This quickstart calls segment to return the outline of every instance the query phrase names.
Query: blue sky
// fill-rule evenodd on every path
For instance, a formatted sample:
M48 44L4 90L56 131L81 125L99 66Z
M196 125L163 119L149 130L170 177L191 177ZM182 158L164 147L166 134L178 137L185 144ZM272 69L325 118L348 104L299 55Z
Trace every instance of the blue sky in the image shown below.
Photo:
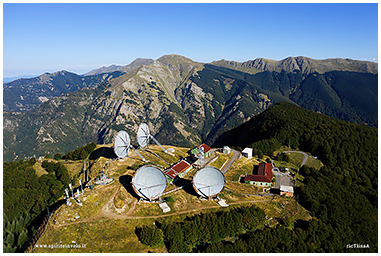
M222 59L232 60L240 62L262 57L279 61L289 56L304 56L317 59L336 58L348 58L360 60L378 60L378 3L364 4L282 4L278 3L268 4L249 3L241 4L204 4L88 4L26 4L4 3L3 8L3 77L26 75L39 75L43 73L64 70L82 74L99 67L114 64L125 65L140 57L156 59L166 54L178 54L199 62L209 62Z

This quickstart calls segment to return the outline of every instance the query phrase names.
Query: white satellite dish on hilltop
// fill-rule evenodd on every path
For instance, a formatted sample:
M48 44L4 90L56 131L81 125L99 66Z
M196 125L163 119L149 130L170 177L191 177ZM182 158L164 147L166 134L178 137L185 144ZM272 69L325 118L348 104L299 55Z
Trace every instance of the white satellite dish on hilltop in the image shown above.
M164 148L150 133L150 131L148 125L145 123L141 123L138 129L137 134L137 141L140 147L143 148L147 146L149 142L149 141L152 137L152 140L159 146L160 146L163 151L168 154L173 155L175 155Z
M167 180L165 176L160 169L154 166L146 165L138 169L135 174L131 181L134 191L142 198L151 201L160 197L163 193L167 186Z
M123 158L127 156L130 148L134 150L145 163L146 161L146 159L131 145L131 141L129 136L127 132L122 130L123 131L118 132L117 136L115 137L114 144L114 151L118 158Z
M223 189L225 185L225 178L222 172L216 168L214 167L208 166L198 171L193 178L193 186L196 192L201 196L207 198L211 199L210 198L218 195Z

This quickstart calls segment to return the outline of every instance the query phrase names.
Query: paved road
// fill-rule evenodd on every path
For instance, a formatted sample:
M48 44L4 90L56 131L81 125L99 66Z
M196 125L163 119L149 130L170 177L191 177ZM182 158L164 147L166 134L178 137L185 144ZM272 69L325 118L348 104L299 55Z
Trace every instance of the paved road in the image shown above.
M308 154L304 152L298 151L284 151L284 153L299 153L304 155L304 158L302 162L301 167L305 164L308 159Z
M231 149L234 154L234 155L224 167L221 171L224 175L227 171L228 171L236 159L237 160L239 158L241 153L239 151L232 149Z

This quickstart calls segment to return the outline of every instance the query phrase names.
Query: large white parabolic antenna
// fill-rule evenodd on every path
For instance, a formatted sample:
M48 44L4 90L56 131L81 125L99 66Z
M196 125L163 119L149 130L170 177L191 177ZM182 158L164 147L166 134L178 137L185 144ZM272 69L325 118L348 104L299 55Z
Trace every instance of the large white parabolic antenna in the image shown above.
M130 138L127 132L125 131L119 131L114 141L114 151L116 155L120 158L123 158L128 155L128 152L130 148Z
M193 186L195 190L200 196L210 198L217 195L221 192L225 185L225 178L221 171L214 167L208 166L207 166L196 173L193 179Z
M141 123L138 129L137 134L137 141L140 147L143 148L147 146L149 142L149 139L152 138L152 139L157 145L161 147L162 150L166 153L173 155L173 153L171 153L165 149L164 148L150 133L150 131L148 125L145 123Z
M134 150L140 157L144 162L146 162L145 158L141 156L139 152L131 145L131 141L128 133L127 132L122 130L123 131L119 131L114 141L114 151L116 155L120 158L123 158L127 156L130 148Z
M133 188L138 195L143 198L150 200L150 201L160 197L163 193L166 188L167 184L167 180L165 176L160 169L154 166L147 165L138 169L133 177L131 182Z
M151 135L150 134L149 128L147 124L145 123L141 123L138 129L137 134L137 140L139 145L143 148L147 146Z

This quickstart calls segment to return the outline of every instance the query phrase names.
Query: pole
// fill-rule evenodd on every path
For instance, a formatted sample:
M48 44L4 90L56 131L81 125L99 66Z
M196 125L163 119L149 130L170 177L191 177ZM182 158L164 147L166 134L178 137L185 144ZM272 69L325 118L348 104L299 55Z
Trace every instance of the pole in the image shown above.
M130 146L139 156L145 163L146 161L146 159L134 148L131 144Z
M79 181L81 189L81 194L83 194L83 186L80 178Z
M72 199L74 199L74 194L73 190L72 185L73 184L69 183L69 187L72 193Z
M65 190L66 196L66 205L70 206L71 205L70 200L70 198L67 187Z
M86 163L84 160L83 174L83 179L85 183L86 181Z
M82 205L82 204L80 200L80 196L79 189L77 189L78 197L78 203L81 207Z
M169 152L165 149L164 148L153 136L150 136L158 146L160 146L162 150L166 153L171 155L173 156L175 155Z

